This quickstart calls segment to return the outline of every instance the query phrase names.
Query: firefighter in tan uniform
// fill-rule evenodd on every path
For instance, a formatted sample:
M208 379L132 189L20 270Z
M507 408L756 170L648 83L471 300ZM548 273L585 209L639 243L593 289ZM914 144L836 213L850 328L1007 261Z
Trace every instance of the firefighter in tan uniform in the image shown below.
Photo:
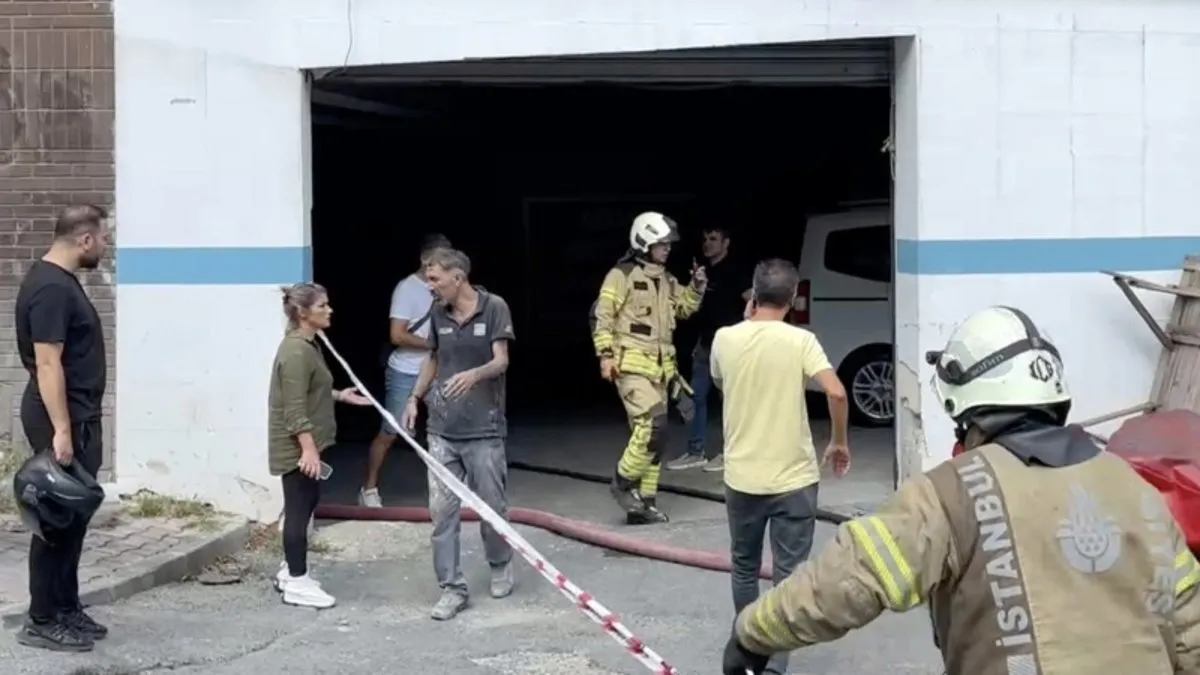
M656 497L664 447L669 399L676 398L683 409L690 401L686 388L678 374L672 338L677 319L689 317L699 308L706 281L702 267L694 270L690 285L684 286L664 268L673 242L679 239L675 222L659 213L647 212L635 217L630 234L630 250L605 277L592 312L592 335L602 377L615 383L630 422L630 437L615 471L611 488L614 498L626 512L628 524L666 523L667 517L657 508Z
M1164 675L1200 673L1200 569L1160 495L1121 459L1100 450L1080 428L1064 426L1071 401L1058 351L1020 310L996 306L973 315L958 328L943 351L928 354L939 402L954 420L965 452L904 485L880 511L841 525L832 544L739 614L722 663L724 674L762 673L769 654L835 640L873 620L886 610L904 612L928 604L935 642L943 655L947 675L1083 675L1087 674Z

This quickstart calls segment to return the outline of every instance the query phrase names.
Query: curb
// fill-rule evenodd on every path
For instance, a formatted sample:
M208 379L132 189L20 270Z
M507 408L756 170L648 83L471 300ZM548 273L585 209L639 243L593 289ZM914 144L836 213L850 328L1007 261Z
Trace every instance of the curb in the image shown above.
M239 552L244 548L251 529L251 523L246 520L235 520L225 525L222 531L208 538L125 569L102 583L81 589L80 598L84 606L92 606L110 604L156 587L179 581L186 577L196 575L218 558ZM28 607L27 603L10 603L0 606L0 624L7 630L23 623Z

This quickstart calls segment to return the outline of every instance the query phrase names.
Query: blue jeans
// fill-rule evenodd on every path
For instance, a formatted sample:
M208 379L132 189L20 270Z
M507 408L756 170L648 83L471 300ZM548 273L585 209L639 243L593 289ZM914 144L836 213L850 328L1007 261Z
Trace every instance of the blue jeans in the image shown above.
M417 379L417 374L411 374L403 373L388 366L385 373L385 398L384 407L399 421L404 411L408 399L411 395ZM386 419L382 421L381 432L394 436L399 434Z
M708 429L707 420L708 399L712 386L709 361L710 355L708 348L697 345L692 354L692 375L690 385L693 391L694 417L691 423L691 428L688 444L688 452L696 454L703 454L705 449Z

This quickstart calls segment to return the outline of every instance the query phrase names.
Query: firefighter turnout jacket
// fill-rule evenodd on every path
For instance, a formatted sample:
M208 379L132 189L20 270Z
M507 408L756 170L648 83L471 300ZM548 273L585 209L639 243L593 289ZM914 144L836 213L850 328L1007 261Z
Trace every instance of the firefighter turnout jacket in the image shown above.
M1028 465L999 445L989 444L963 454L906 483L879 512L841 524L832 544L740 614L735 625L738 642L752 653L770 654L833 640L872 621L885 610L901 612L929 604L935 641L943 655L947 675L1079 675L1102 672L1137 675L1200 674L1200 569L1160 495L1117 456L1102 452L1080 464L1052 469Z
M624 259L605 276L592 313L592 337L597 357L615 359L621 373L640 375L657 382L670 381L677 373L673 335L677 319L687 318L697 310L702 296L690 285L683 285L661 265L645 262L638 259Z

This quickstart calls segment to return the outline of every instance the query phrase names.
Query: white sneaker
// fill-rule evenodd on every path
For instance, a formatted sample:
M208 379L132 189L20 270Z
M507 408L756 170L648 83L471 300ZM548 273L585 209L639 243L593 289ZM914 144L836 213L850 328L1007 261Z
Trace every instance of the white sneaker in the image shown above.
M282 592L286 582L290 577L286 561L282 561L280 564L276 574L272 578L272 582L274 587L277 592Z
M282 579L282 601L286 604L295 606L325 609L333 607L336 603L336 599L323 590L320 584L307 574L295 578L285 572L286 577Z
M381 496L377 488L361 488L358 498L359 505L371 508L380 508L383 506Z

